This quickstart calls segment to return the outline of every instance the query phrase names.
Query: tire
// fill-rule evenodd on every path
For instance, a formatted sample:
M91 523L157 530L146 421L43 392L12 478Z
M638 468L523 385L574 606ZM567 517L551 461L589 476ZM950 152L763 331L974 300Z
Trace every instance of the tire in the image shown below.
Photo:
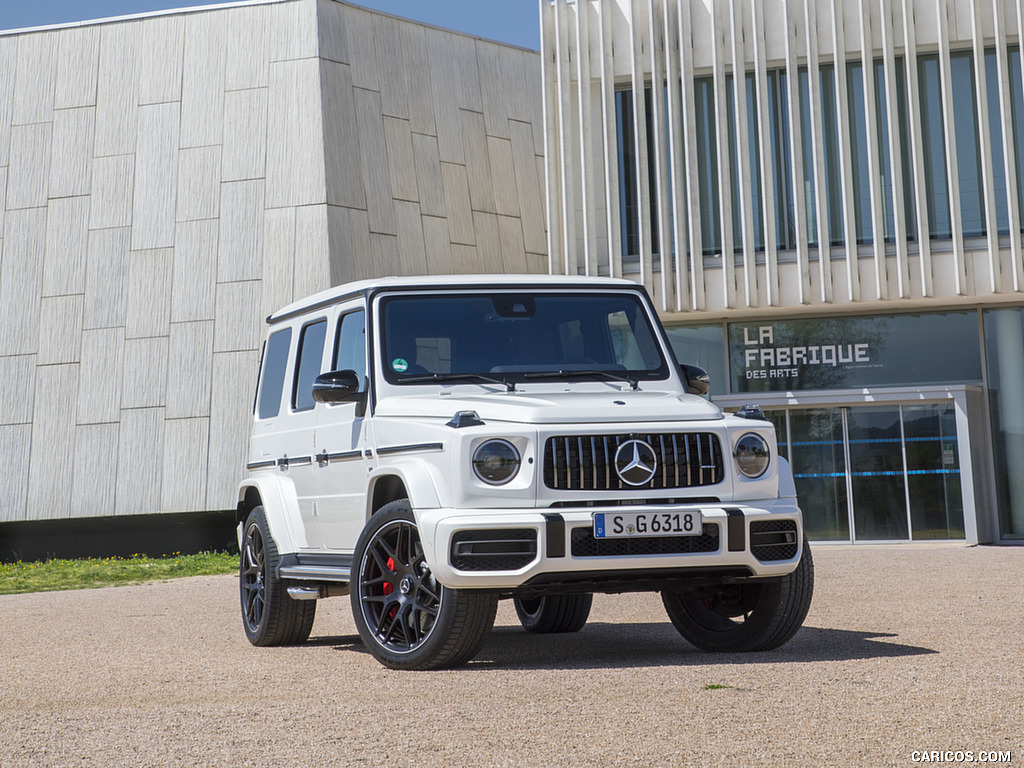
M351 602L354 621L365 646L380 663L389 668L415 670L453 667L465 663L475 654L494 622L497 604L496 593L446 588L436 581L427 565L409 501L402 499L386 504L371 519L363 531L356 546L353 564Z
M271 536L263 507L259 506L252 510L245 523L240 556L239 583L243 626L247 637L253 645L263 647L299 644L308 639L314 622L316 601L295 601L287 593L284 585L277 575L277 567L280 559L275 542Z
M587 621L593 603L593 594L581 594L549 595L530 598L515 597L513 601L519 621L527 632L538 634L568 633L580 631Z
M702 650L724 652L748 652L772 650L786 643L800 628L808 612L813 594L814 570L810 548L805 541L801 559L795 571L781 579L726 586L702 598L669 591L662 592L663 603L674 626L687 641Z

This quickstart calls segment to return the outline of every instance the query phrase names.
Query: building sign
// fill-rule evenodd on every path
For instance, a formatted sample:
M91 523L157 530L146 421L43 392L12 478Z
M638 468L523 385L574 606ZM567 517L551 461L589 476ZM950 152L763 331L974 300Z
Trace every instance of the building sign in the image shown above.
M728 325L732 392L807 390L981 381L980 347L976 314L972 312L934 314L795 320Z

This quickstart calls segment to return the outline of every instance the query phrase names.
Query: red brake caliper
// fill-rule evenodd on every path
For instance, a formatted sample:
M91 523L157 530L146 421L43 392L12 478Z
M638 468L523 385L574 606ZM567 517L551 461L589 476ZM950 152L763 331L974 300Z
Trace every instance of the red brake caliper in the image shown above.
M382 586L382 590L385 596L392 594L395 588L393 583L389 581L385 581ZM388 569L393 573L395 572L395 562L393 558L389 557L386 564ZM388 615L389 619L393 619L396 614L398 609L397 605L391 605Z

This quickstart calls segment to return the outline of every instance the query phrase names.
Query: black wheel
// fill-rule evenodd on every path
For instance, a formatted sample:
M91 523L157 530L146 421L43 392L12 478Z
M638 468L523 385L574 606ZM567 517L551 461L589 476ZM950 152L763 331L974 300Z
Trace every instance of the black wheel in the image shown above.
M801 626L810 606L813 590L813 562L809 546L805 542L801 559L795 571L777 580L722 586L698 596L666 591L662 592L663 603L674 626L686 640L702 650L728 652L766 651L779 647L790 639Z
M593 600L593 594L579 594L551 595L529 598L515 597L513 601L518 618L526 631L537 634L577 632L582 629L588 618Z
M497 594L446 588L437 582L425 560L423 549L408 500L402 499L385 505L373 516L361 535L355 549L351 600L355 624L366 647L384 666L397 669L431 669L456 666L467 661L475 654L494 621L497 603Z
M264 510L262 506L253 509L244 525L240 562L239 582L243 625L249 641L255 646L275 646L302 643L309 637L315 617L316 601L293 601L276 575L279 558L277 548L270 534Z

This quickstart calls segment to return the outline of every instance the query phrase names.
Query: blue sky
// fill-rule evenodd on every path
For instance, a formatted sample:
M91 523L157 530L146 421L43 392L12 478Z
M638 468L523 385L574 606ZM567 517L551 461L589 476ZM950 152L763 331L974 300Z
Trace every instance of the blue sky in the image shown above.
M539 0L359 0L356 4L443 27L536 50L539 46ZM0 30L56 24L175 8L214 4L213 0L0 0Z

